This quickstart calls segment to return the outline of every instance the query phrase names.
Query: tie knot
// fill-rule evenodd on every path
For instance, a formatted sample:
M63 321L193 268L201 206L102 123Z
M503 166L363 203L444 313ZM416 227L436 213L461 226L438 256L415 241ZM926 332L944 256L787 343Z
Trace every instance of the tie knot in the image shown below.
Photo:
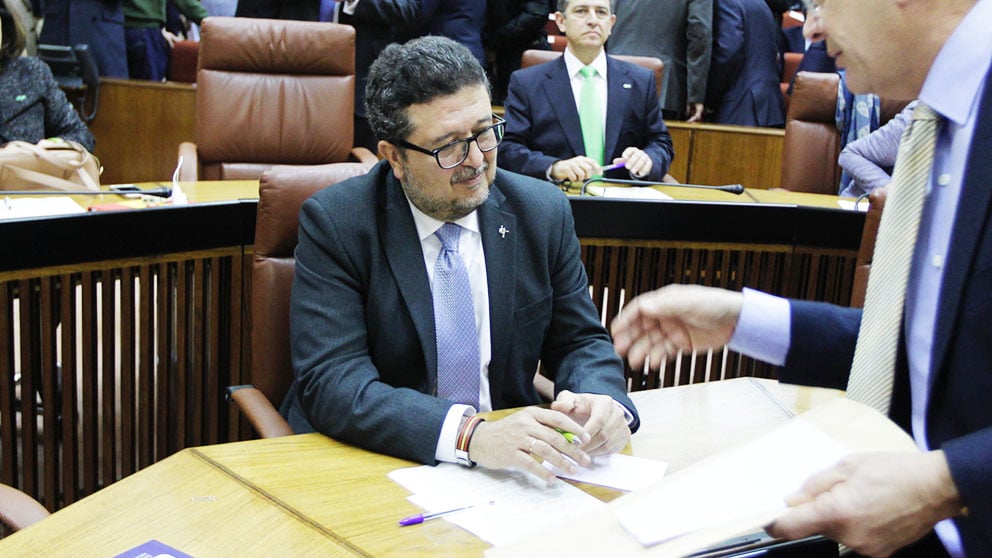
M597 73L594 67L587 65L580 69L580 73L587 79L592 77L596 75Z
M940 118L940 115L931 108L923 103L919 103L912 113L912 119L915 121L921 121L936 120Z
M462 227L453 223L446 223L434 233L441 242L444 250L453 251L458 252L458 244Z

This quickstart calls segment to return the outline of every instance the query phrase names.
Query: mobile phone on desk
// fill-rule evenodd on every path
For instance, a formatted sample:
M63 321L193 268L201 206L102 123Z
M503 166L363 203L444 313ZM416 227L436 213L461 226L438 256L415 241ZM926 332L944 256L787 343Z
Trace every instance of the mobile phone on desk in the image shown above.
M128 198L140 198L142 190L133 184L123 184L121 185L111 185L109 190Z

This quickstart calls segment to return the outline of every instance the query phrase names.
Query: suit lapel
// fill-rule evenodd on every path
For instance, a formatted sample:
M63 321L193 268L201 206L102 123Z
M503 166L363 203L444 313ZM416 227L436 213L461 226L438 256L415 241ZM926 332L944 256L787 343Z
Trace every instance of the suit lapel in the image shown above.
M412 319L424 353L429 378L431 394L436 391L436 376L437 368L435 331L431 290L425 267L422 247L408 203L399 184L388 165L384 165L388 176L382 183L376 197L379 204L378 225L380 239L395 281Z
M515 289L517 243L520 237L515 215L503 208L504 197L498 188L502 171L498 171L493 188L488 199L478 210L480 230L485 257L489 299L491 358L489 369L490 396L494 406L498 405L503 386L512 327Z
M931 369L935 372L931 382L935 385L942 370L954 324L959 313L962 295L967 279L973 272L978 244L989 224L989 215L992 204L992 164L986 160L986 147L992 144L992 80L986 80L985 86L966 165L964 181L952 232L947 262L966 262L968 265L953 265L948 267L941 287Z
M625 111L630 101L630 95L632 85L630 77L627 71L619 66L612 58L607 57L607 112L605 134L604 164L610 164L615 155L620 156L616 152L621 126Z
M568 75L563 55L553 62L547 64L546 77L543 87L547 100L553 111L565 137L574 153L584 155L585 151L578 112L572 92L571 81Z

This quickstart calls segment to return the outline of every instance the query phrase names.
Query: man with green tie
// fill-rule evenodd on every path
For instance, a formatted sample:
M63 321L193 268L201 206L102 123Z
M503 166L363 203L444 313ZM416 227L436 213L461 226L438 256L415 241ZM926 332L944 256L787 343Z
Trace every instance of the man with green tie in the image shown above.
M610 172L606 176L660 181L667 173L674 155L671 138L662 119L653 72L635 65L607 56L603 46L609 37L615 18L610 0L559 0L555 16L559 27L567 36L567 46L562 58L515 72L511 77L505 104L506 132L498 165L507 170L549 180L579 182L603 173L603 167L622 163L623 167Z

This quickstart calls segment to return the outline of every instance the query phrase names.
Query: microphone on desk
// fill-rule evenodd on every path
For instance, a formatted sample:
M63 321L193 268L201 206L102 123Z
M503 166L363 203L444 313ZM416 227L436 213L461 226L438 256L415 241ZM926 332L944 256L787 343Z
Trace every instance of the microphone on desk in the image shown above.
M161 187L149 189L140 189L136 187L132 189L112 190L33 190L0 190L0 196L22 195L27 196L75 195L116 195L125 196L136 195L160 197L167 198L172 195L172 188L168 187Z
M734 194L739 195L744 192L744 188L741 184L737 184L717 186L661 182L627 179L605 178L600 176L591 178L583 181L579 196L586 194L586 190L588 185L595 182L602 182L631 185L636 186L665 186L682 187L700 189L717 190Z

